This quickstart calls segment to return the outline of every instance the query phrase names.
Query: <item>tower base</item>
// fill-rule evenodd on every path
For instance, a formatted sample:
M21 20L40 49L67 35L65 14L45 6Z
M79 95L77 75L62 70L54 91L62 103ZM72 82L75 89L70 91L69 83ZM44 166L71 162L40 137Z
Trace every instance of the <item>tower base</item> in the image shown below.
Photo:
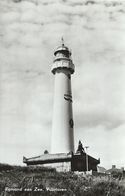
M28 165L43 165L45 167L54 168L58 171L62 172L75 171L88 171L92 170L93 171L97 171L97 166L100 162L99 158L98 160L88 155L88 166L87 168L86 159L86 153L81 153L83 154L78 153L70 154L72 153L65 154L67 153L59 153L57 154L43 154L43 155L31 158L25 158L24 156L23 162L27 164Z

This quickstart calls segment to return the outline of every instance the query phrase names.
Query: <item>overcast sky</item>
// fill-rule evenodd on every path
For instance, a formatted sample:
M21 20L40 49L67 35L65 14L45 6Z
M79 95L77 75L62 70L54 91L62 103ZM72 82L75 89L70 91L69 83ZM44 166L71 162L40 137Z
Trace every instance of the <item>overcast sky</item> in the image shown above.
M65 41L65 45L72 49L72 56L75 67L75 73L72 77L73 105L75 129L75 143L76 149L79 138L83 142L84 146L89 146L88 153L96 158L101 158L101 165L109 169L113 163L120 167L125 166L125 158L124 154L125 144L125 1L113 1L109 0L93 1L94 3L87 3L87 0L6 0L0 0L0 162L14 164L22 164L22 159L23 155L29 157L42 154L46 148L50 152L50 141L52 121L54 78L50 70L53 59L53 52L56 47L60 45L62 35Z

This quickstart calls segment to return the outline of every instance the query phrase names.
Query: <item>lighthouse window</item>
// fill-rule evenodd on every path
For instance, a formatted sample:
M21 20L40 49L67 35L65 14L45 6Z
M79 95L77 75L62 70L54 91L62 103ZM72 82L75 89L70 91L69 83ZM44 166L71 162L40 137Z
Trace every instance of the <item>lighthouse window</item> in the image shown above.
M72 96L68 94L64 94L64 99L68 101L72 102Z
M69 123L71 128L73 128L74 124L73 119L70 119Z

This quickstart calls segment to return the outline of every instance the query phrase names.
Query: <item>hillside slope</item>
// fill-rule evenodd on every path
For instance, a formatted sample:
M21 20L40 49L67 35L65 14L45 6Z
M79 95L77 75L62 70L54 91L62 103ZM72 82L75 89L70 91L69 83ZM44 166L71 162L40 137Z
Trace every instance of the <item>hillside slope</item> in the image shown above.
M42 167L28 167L12 166L0 164L0 196L4 195L8 196L9 195L15 196L16 195L20 195L22 196L29 195L74 195L79 196L84 194L84 196L95 196L93 195L100 196L111 195L115 196L119 195L120 196L125 196L125 187L123 186L124 182L123 180L121 181L116 180L118 179L109 179L106 177L95 177L91 176L85 177L81 174L77 175L71 172L65 173L59 173L57 172L53 169L49 169Z

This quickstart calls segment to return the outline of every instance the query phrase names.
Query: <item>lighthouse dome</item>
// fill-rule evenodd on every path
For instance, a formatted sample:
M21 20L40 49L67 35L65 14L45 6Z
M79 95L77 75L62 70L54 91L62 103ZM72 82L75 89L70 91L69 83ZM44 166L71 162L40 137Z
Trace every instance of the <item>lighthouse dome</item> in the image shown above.
M55 57L57 54L58 53L67 53L69 57L70 55L71 57L71 51L67 48L69 47L66 47L63 43L61 46L57 47L57 48L54 52Z

